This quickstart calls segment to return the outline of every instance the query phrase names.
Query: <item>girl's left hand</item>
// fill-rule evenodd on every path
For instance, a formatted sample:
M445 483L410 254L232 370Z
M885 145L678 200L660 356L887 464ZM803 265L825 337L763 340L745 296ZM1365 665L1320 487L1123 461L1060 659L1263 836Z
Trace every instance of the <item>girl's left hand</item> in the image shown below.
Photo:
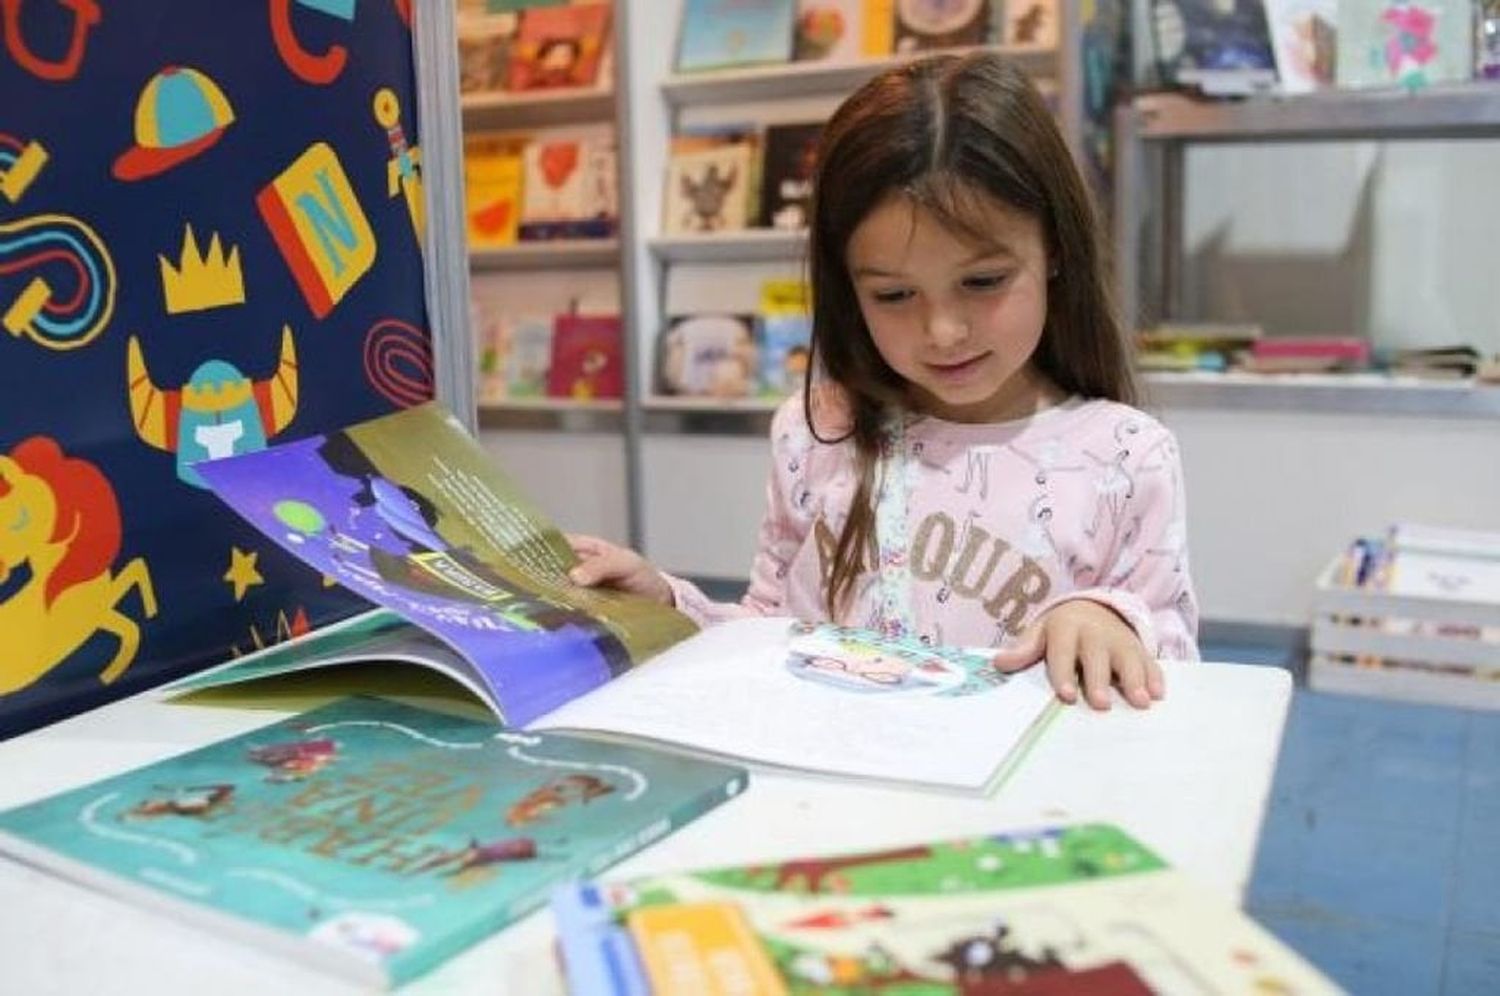
M1045 658L1050 683L1062 701L1072 704L1078 700L1080 675L1086 701L1097 710L1110 709L1110 684L1117 683L1127 703L1143 709L1164 696L1164 677L1159 665L1148 653L1133 629L1116 613L1100 603L1084 599L1072 599L1055 606L1029 626L1014 645L996 651L993 660L998 669L1009 672L1023 669Z

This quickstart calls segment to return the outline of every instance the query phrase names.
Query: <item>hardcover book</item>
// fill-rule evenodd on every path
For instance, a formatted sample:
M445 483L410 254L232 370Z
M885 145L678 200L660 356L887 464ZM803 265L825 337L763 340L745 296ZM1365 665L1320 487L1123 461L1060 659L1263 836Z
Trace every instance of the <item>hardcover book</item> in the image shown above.
M989 39L991 27L990 0L895 0L894 49L900 53L985 44Z
M517 91L573 87L590 87L596 84L610 29L611 7L610 3L574 3L570 5L528 8L521 13L519 30L508 63L508 88Z
M1304 93L1331 87L1335 84L1339 0L1266 0L1266 12L1274 48L1276 66L1281 91L1290 94Z
M481 12L460 12L456 23L459 57L459 73L460 93L467 94L498 92L506 89L512 51L519 28L519 15L515 13L490 14Z
M1056 711L1041 668L1009 676L994 669L988 650L932 647L857 630L774 617L747 618L697 631L689 620L660 603L608 590L578 588L566 579L576 559L563 535L520 498L478 445L436 407L427 405L329 435L285 444L255 455L202 464L206 481L235 511L322 573L390 611L357 629L317 632L192 678L178 687L193 688L344 661L397 660L422 663L461 682L512 727L586 731L789 768L973 793L986 792L1004 778ZM942 752L916 748L942 742Z
M500 346L500 367L506 396L514 398L540 397L545 395L553 348L554 316L537 314L504 315L499 322Z
M684 234L745 229L754 215L751 191L756 188L757 144L747 136L735 133L722 135L680 135L674 137L668 164L664 207L663 230L666 234Z
M551 355L547 378L547 394L552 397L578 400L619 399L623 394L622 345L622 326L618 315L569 315L558 316L554 322Z
M577 238L606 238L615 234L618 220L618 200L615 143L611 135L541 135L525 146L523 154L524 172L519 237L524 241Z
M726 398L750 396L755 390L758 367L758 351L755 341L753 315L705 314L676 318L663 336L661 376L663 388L667 394Z
M763 227L802 231L808 224L813 177L816 166L818 146L823 127L821 122L768 125L764 138L765 149L761 175L761 194L759 200L759 224Z
M1155 0L1151 8L1153 33L1158 67L1165 82L1175 85L1194 86L1211 95L1240 95L1269 89L1276 84L1276 69L1263 0L1229 0L1223 4L1206 0Z
M576 883L559 890L552 902L569 989L576 996L649 996L740 991L763 993L1064 994L1236 993L1331 994L1340 990L1305 961L1228 903L1204 893L1123 831L1108 824L1085 824L906 846L878 852L797 857L777 863L666 875L615 883Z
M464 144L464 168L466 224L469 247L478 249L502 247L517 242L522 201L525 139L515 135L482 134L466 136Z
M220 742L0 813L0 854L376 987L404 982L541 905L555 884L600 871L743 791L747 774L736 767L560 735L507 733L490 723L375 698L347 698Z
M1057 0L1010 0L1004 4L1003 27L999 34L1002 44L1011 48L1048 50L1055 49L1059 42L1059 12Z
M1341 0L1338 9L1338 37L1337 82L1343 88L1398 86L1415 89L1431 84L1467 80L1473 75L1474 59L1473 5L1469 3L1393 2L1386 0Z
M806 282L799 280L771 280L764 283L761 289L761 350L760 385L762 393L776 397L784 397L801 390L809 368L811 327L810 302L810 289Z
M677 72L687 72L789 62L792 54L796 0L683 0L676 64Z
M862 57L865 34L866 0L798 0L794 44L794 58L798 61L820 61L830 63L854 61Z

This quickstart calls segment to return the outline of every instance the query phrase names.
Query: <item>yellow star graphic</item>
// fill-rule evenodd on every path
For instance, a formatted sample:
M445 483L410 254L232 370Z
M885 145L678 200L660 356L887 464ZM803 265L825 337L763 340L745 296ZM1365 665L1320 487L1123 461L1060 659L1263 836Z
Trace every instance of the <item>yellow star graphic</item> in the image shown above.
M236 547L231 547L231 564L223 579L233 585L236 602L242 601L250 586L262 584L264 580L256 568L258 552L245 552Z

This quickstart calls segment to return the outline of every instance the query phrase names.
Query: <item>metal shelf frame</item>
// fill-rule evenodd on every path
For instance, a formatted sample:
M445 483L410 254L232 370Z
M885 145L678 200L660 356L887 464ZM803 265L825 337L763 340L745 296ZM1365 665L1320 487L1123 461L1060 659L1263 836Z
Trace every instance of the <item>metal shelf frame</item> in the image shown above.
M1420 90L1337 90L1297 96L1260 96L1238 101L1209 101L1178 94L1145 94L1119 107L1115 115L1115 165L1112 228L1117 294L1125 329L1135 331L1144 313L1156 318L1182 316L1184 257L1182 238L1186 150L1192 145L1257 142L1298 143L1371 140L1500 139L1500 85L1477 81ZM1443 415L1456 414L1500 417L1492 399L1458 401L1453 386L1440 391L1393 391L1350 384L1321 386L1315 393L1299 388L1278 396L1290 407L1303 407L1317 395L1316 409ZM1242 394L1270 389L1268 384L1219 382L1169 387L1167 394L1202 402L1217 397L1233 407L1265 407L1244 402Z

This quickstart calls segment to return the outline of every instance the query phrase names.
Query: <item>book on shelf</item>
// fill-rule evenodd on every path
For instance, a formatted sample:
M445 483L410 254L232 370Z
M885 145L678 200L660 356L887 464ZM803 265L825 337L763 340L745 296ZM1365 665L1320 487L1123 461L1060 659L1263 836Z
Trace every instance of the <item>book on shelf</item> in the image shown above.
M796 0L684 0L680 19L676 64L677 71L683 73L790 62L792 57Z
M1003 12L1003 23L997 36L1001 44L1009 48L1029 50L1053 50L1058 47L1060 36L1060 18L1057 0L1010 0L999 7Z
M894 8L893 46L896 53L907 53L937 49L984 45L992 38L991 0L896 0Z
M1388 368L1392 373L1431 379L1459 379L1476 376L1482 357L1478 350L1467 343L1447 346L1399 349L1390 353L1386 358Z
M551 901L567 985L578 996L656 996L713 992L812 993L1032 994L1095 993L1125 996L1178 992L1338 993L1335 985L1228 901L1205 892L1124 831L1110 824L1074 824L940 841L924 841L880 851L797 856L775 861L609 882L577 882L559 889Z
M506 88L513 45L516 41L520 20L519 14L512 12L491 13L487 10L461 10L456 19L460 92L465 95L501 92Z
M1267 20L1271 36L1280 91L1290 95L1331 88L1336 83L1337 36L1339 17L1339 0L1265 0Z
M591 87L597 85L600 67L608 45L612 6L609 2L574 3L564 5L530 7L522 11L507 67L508 88L514 91Z
M1239 366L1247 371L1261 373L1298 373L1331 372L1365 369L1370 365L1371 351L1370 340L1360 336L1336 335L1275 335L1257 338L1239 358Z
M760 389L762 394L773 397L784 397L801 391L810 366L811 313L810 288L805 280L766 280L761 287L760 314Z
M823 126L822 122L770 124L764 132L758 219L760 227L799 231L807 229L812 191L812 181L816 166L818 146Z
M1471 709L1500 710L1500 668L1374 655L1315 652L1308 657L1308 686L1318 691L1342 693L1392 700Z
M1472 78L1474 65L1474 8L1472 3L1423 4L1419 3L1391 3L1386 0L1339 0L1336 76L1339 87L1356 88L1401 86L1411 90L1438 83L1463 81Z
M1211 96L1243 95L1272 89L1277 81L1275 61L1263 0L1231 0L1222 3L1211 0L1155 0L1151 7L1152 34L1158 68L1164 81L1172 85L1194 87Z
M607 238L615 235L618 222L618 200L615 140L607 130L537 135L523 148L523 174L519 238L524 241L584 238Z
M465 136L463 166L467 239L469 246L475 249L497 248L512 245L517 241L522 204L525 138L511 134L479 133Z
M526 503L452 417L432 403L319 436L201 465L210 488L239 514L312 567L385 610L370 620L317 632L178 682L184 691L285 671L370 660L412 661L437 670L464 685L514 729L582 731L799 770L970 793L988 791L1017 764L1058 708L1040 668L1005 676L991 666L989 651L934 648L860 631L771 617L740 620L700 630L670 607L613 591L577 588L566 577L576 559L562 533Z
M748 775L739 767L564 735L505 733L495 723L373 697L355 695L202 747L0 813L0 855L372 987L400 985L543 904L557 884L602 870L742 792Z
M698 132L681 133L673 137L668 160L662 227L665 234L686 234L741 230L747 228L757 212L753 192L758 190L759 145L755 133L735 127Z
M499 357L505 398L533 398L545 395L553 348L554 316L541 314L515 314L501 316L496 328L500 336Z
M865 30L868 0L797 0L793 56L796 61L811 61L831 64L853 62L865 57Z
M713 313L682 316L672 319L661 340L660 389L667 395L702 397L739 398L755 394L760 353L755 338L755 316Z
M622 343L622 325L619 315L563 314L554 319L551 342L551 354L547 373L546 394L551 397L575 400L620 399L623 394Z

